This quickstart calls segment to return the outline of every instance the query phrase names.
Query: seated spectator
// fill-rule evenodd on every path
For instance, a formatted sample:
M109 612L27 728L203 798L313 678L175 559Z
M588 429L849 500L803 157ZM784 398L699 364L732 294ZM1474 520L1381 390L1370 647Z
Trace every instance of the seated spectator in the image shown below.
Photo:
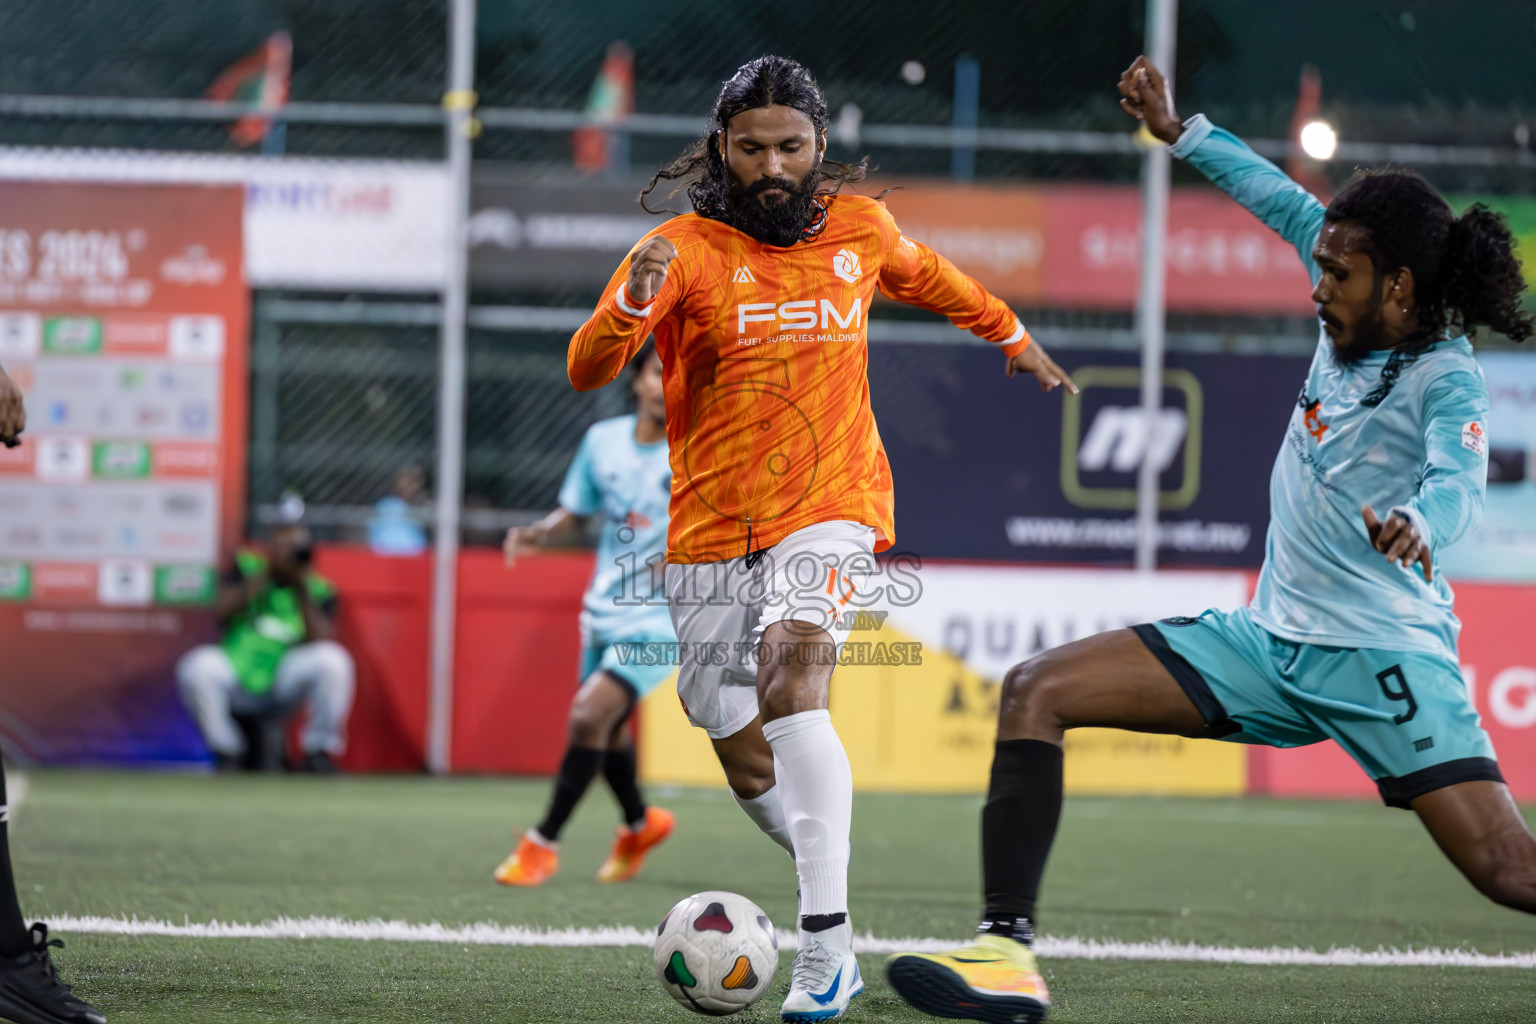
M431 501L426 489L424 472L420 466L411 464L402 468L396 475L393 493L378 500L368 523L368 544L375 553L386 555L414 555L423 552L428 546L425 532L417 516Z
M241 767L247 743L235 716L286 721L302 708L306 716L298 769L322 774L336 771L334 760L344 749L344 728L354 696L354 664L351 655L335 639L336 590L333 584L312 569L312 537L303 520L304 504L295 494L283 497L266 552L242 548L215 601L215 612L225 633L220 643L194 647L178 663L178 680L183 701L198 724L220 771Z

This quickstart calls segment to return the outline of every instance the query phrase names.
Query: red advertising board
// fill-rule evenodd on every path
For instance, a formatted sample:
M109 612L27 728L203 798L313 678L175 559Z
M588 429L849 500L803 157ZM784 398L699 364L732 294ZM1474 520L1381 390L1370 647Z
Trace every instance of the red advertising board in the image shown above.
M1295 249L1232 200L1211 188L1174 189L1170 202L1166 256L1167 305L1171 309L1198 312L1312 312L1311 286ZM1047 299L1054 304L1078 307L1123 308L1134 303L1140 272L1140 200L1137 191L1120 187L1077 186L1050 189L1047 223Z
M9 752L50 761L177 760L200 754L201 744L177 706L173 673L176 656L214 632L209 611L218 563L241 536L245 466L248 294L242 269L244 191L238 186L93 185L0 181L0 361L24 391L29 422L22 444L0 461L0 647L7 652L6 683L0 690L0 736Z
M905 233L939 251L993 292L1015 304L1126 310L1135 304L1140 266L1140 198L1137 189L1124 186L958 186L948 182L906 182L884 198ZM1295 250L1232 200L1210 187L1175 188L1171 199L1167 253L1167 301L1169 309L1188 312L1309 313L1311 287Z

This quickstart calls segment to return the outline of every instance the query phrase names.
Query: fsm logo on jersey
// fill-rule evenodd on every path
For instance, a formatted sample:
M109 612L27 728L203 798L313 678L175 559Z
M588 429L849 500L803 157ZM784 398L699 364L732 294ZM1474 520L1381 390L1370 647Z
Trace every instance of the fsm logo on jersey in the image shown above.
M1198 377L1185 369L1165 369L1162 403L1150 420L1140 403L1141 371L1136 367L1087 366L1073 372L1082 393L1064 395L1060 480L1063 495L1076 507L1088 509L1131 510L1136 507L1137 476L1144 461L1151 458L1159 473L1159 508L1165 512L1187 509L1200 492L1204 397Z

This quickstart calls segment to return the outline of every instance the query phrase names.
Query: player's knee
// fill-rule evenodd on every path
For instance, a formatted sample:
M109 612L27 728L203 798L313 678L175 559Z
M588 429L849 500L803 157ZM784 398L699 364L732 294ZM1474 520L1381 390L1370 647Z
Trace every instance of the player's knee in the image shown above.
M319 675L338 685L344 685L350 688L355 675L355 663L349 651L338 642L331 640L317 640L306 644L308 656L313 659Z
M829 643L822 645L798 645L790 656L773 659L759 667L757 686L759 709L765 722L806 711L825 709L831 665L818 649L825 647L828 654L835 656L835 646Z
M225 661L226 657L221 649L212 645L202 645L189 650L178 662L176 674L179 690L185 697L203 690L217 688L219 681L226 673Z
M600 714L598 710L583 702L577 701L572 707L568 721L569 737L573 745L590 748L607 748L611 739L611 733L608 728L607 716Z
M806 693L807 688L793 671L778 668L759 678L758 691L760 712L764 721L772 721L804 711L816 709L817 705L813 698Z
M591 748L607 748L613 739L613 735L622 713L599 701L586 699L583 693L573 702L568 719L569 738L573 745Z
M1060 687L1062 676L1058 662L1049 651L1012 667L1005 675L1000 696L999 713L1000 721L1024 725L1032 725L1055 720L1053 710L1054 698Z

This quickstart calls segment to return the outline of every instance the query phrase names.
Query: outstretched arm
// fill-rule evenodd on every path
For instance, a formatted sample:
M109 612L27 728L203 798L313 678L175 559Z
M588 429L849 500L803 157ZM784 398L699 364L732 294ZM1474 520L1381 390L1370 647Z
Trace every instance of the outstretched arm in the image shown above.
M523 555L547 546L568 543L581 535L586 519L563 507L559 507L531 525L509 527L503 543L504 562L510 568Z
M1213 125L1202 113L1180 122L1162 74L1142 55L1122 74L1118 86L1121 107L1128 113L1144 122L1152 135L1171 146L1171 153L1193 166L1282 237L1296 249L1314 284L1320 274L1310 255L1323 222L1324 205L1272 163L1257 154L1233 134Z
M598 480L593 468L594 443L590 429L584 437L562 483L558 507L534 524L509 528L503 546L506 565L510 568L521 555L546 545L566 543L579 538L587 520L602 508L602 496Z

